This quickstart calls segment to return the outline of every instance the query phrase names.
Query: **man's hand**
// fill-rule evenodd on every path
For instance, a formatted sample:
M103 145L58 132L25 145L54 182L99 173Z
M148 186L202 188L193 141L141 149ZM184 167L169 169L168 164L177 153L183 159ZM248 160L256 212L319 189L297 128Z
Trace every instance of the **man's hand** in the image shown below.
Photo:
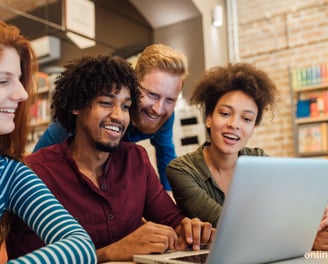
M178 249L181 250L190 247L194 250L200 250L201 245L210 244L214 237L215 230L209 222L203 222L199 220L201 219L195 218L192 219L185 217L180 224L176 229L179 239L179 245Z
M319 229L314 242L312 250L328 250L328 207L326 207L322 220L320 224Z
M101 262L116 260L132 260L134 254L164 253L166 250L175 249L178 244L178 238L173 228L165 225L157 224L149 221L144 224L137 229L136 230L120 240L105 247L97 250L98 261Z

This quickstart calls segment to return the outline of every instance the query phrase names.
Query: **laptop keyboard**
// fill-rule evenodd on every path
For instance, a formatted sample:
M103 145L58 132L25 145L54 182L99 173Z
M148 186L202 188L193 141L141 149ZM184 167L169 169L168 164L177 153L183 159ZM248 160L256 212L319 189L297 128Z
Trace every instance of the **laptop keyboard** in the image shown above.
M205 264L206 262L206 258L207 260L208 253L202 253L202 254L187 256L180 257L174 258L171 259L182 261L195 263L200 264Z

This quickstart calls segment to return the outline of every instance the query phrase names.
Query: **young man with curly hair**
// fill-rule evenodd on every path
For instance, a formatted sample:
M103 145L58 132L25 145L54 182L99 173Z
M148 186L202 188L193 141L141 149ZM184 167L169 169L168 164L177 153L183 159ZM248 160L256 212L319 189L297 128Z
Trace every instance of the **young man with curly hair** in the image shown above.
M27 157L26 161L41 178L64 206L89 233L96 247L99 262L115 260L131 260L134 254L157 253L164 252L168 249L182 249L190 245L196 250L200 248L200 244L211 242L214 230L211 225L196 218L192 219L184 217L162 186L144 148L139 145L121 140L130 123L130 114L136 111L139 94L138 83L133 70L125 60L118 57L100 56L95 58L87 57L71 62L57 80L52 103L53 115L72 136L62 143L43 148ZM14 257L42 246L41 241L17 219L13 220L11 235L7 241L9 257ZM141 222L144 217L146 223Z
M188 74L188 65L187 58L180 52L166 45L160 44L154 44L145 48L141 54L136 64L135 70L137 75L141 97L135 112L131 114L131 121L122 141L134 142L149 139L155 149L157 168L161 183L170 194L171 188L167 179L165 169L169 162L176 157L175 147L173 141L174 109L179 95L183 87L184 81ZM51 124L39 140L34 149L35 151L43 147L64 141L68 135L66 130L61 126L59 121Z

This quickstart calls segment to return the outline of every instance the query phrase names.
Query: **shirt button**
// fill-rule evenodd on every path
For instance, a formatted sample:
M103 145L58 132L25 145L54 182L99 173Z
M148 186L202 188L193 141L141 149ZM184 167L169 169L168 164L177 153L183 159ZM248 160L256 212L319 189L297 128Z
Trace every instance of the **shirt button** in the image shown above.
M114 218L114 215L110 214L108 215L108 219L110 219L110 220Z
M101 189L105 191L106 189L107 191L107 185L106 184L102 184L101 187Z

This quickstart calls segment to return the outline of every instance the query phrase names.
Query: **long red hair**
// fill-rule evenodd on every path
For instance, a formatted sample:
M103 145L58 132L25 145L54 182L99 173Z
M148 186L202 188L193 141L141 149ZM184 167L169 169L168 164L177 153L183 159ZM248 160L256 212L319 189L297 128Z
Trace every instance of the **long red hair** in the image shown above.
M30 118L29 120L30 107L32 102L32 98L35 94L35 75L38 66L34 51L33 50L29 41L20 34L20 30L16 27L0 21L0 59L1 57L1 52L4 46L12 47L16 49L20 57L22 74L21 78L21 82L28 94L30 99L20 103L16 112L15 119L15 129L10 134L0 135L0 153L14 158L20 160L22 159L25 150L25 146L27 142L27 138L29 130Z
M21 82L29 96L29 100L24 101L19 103L19 105L16 111L14 122L15 122L15 128L11 133L4 135L0 135L0 154L12 157L18 160L22 160L24 153L30 126L30 107L35 94L35 74L38 67L34 51L32 49L30 42L21 35L18 28L0 21L0 60L2 55L2 51L4 47L14 47L18 53L20 58L21 70L22 74L21 78ZM0 243L3 242L9 230L9 222L7 213L5 213L0 220Z

